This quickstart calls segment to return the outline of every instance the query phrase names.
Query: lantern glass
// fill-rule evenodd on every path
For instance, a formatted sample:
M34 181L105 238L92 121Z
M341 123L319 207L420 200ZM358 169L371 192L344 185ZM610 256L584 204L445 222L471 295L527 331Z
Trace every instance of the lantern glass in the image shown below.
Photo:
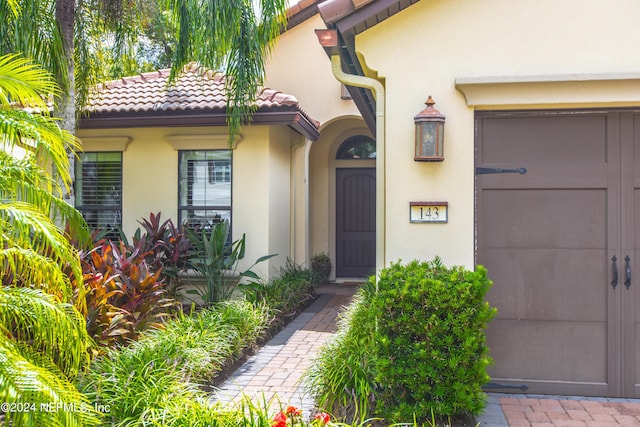
M443 147L444 143L444 121L421 121L416 123L416 133L415 160L420 161L443 161L444 159Z

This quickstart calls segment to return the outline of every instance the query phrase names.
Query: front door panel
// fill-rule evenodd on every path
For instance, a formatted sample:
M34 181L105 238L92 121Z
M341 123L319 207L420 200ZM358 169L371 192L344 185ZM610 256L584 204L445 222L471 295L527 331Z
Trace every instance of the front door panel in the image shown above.
M376 216L375 207L376 185L374 168L337 168L336 173L336 217L336 277L365 277L373 273L375 269L375 232Z

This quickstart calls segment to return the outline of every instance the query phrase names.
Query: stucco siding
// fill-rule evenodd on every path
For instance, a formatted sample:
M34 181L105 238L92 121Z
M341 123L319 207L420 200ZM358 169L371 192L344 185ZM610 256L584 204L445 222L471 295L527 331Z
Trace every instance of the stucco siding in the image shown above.
M352 100L341 100L341 84L333 77L329 60L317 40L314 30L326 27L320 17L317 15L281 35L273 52L267 60L265 86L277 89L294 95L310 116L323 123L344 115L360 115Z
M445 262L473 266L474 259L474 108L468 105L463 94L456 89L456 79L496 76L506 79L525 76L546 76L539 78L553 80L553 76L584 74L632 73L640 71L640 56L634 54L640 44L640 29L635 21L640 14L640 3L629 0L602 2L570 0L515 1L501 0L431 0L419 2L359 35L356 40L356 48L386 83L387 194L386 209L387 260L442 257ZM428 95L432 95L439 110L446 116L445 143L445 159L443 163L420 163L413 160L414 127L413 116L421 110ZM557 106L597 107L603 105L602 98L586 96L580 100L565 95L570 85L562 84L547 92L549 96L532 101L530 95L535 88L511 97L508 104L484 105L478 108L493 109L530 108ZM409 205L410 201L448 201L450 221L446 224L409 224ZM610 98L606 105L630 105L629 99L619 103Z
M290 151L292 131L282 126L248 126L243 129L243 136L232 153L232 227L234 240L246 235L247 246L246 257L240 268L246 268L261 256L273 253L280 254L268 262L260 264L257 269L260 275L267 277L278 267L284 264L289 255L290 237ZM131 236L139 226L138 220L149 217L150 212L162 212L162 219L172 218L177 223L178 211L178 149L227 149L225 129L216 127L200 127L196 128L141 128L82 130L78 133L85 151L123 151L122 225L126 235ZM129 142L110 146L112 140Z

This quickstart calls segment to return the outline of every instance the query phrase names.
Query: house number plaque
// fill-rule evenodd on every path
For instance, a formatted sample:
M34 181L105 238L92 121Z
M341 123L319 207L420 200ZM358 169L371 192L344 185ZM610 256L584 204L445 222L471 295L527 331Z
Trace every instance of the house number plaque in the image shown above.
M410 202L410 223L448 223L448 202Z

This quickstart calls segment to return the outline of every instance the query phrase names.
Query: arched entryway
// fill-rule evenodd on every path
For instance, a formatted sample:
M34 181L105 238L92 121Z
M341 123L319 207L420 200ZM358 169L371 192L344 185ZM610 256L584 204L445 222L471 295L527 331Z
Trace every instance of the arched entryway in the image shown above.
M336 233L336 278L359 277L365 277L373 273L375 269L376 225L376 183L375 162L376 150L375 141L367 135L355 135L344 140L339 146L335 155Z

